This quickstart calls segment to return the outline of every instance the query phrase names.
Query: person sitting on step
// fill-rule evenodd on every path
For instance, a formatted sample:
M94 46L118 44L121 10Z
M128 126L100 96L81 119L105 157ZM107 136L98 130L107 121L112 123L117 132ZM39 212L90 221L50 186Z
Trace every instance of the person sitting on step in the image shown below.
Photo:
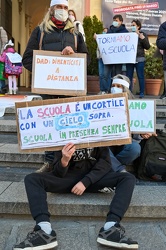
M85 192L90 192L95 193L99 190L105 187L115 188L115 193L111 202L104 226L100 230L97 238L97 242L102 245L110 247L110 248L115 247L121 249L138 249L138 243L125 235L125 231L120 222L129 206L136 181L134 176L128 172L124 173L118 173L113 171L108 147L101 147L77 149L73 143L68 143L63 147L61 151L56 151L53 163L53 170L50 172L28 174L25 178L25 186L31 212L33 219L37 222L33 232L29 233L24 241L14 246L13 250L19 250L31 249L35 250L39 249L43 250L55 247L58 245L56 233L52 228L50 221L50 214L48 210L47 197L47 192L56 193L71 193L74 195L81 196Z

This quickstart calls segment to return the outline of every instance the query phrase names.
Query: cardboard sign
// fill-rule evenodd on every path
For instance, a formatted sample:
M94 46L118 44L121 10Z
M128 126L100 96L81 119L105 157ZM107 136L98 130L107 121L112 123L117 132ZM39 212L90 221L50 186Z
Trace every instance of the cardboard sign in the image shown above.
M127 96L126 92L121 94L113 94L98 96L88 96L72 98L38 101L20 103L16 103L17 113L17 118L18 138L20 150L38 151L49 150L58 150L60 149L69 142L73 142L77 148L93 147L102 146L119 145L131 143L131 138L130 134L128 106Z
M111 34L104 34L96 35L96 39L104 64L121 64L132 63L136 63L136 58L138 39L138 35L135 33L115 33Z
M66 55L61 55L61 52L34 50L33 59L32 82L32 92L42 94L60 95L75 96L79 96L86 95L87 91L87 73L86 54L82 54L76 53L68 56Z
M128 100L129 111L130 117L130 129L132 133L140 133L138 134L145 133L155 133L156 129L156 113L155 106L156 108L155 100L148 100L142 99L144 100Z

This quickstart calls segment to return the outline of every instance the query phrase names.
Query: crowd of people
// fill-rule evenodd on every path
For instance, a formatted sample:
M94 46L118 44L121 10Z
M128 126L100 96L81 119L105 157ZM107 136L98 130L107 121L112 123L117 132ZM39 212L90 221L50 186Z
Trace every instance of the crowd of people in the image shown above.
M45 152L45 165L38 171L30 174L25 177L25 187L31 214L36 223L33 231L27 234L26 239L12 248L15 250L32 249L41 250L53 248L58 245L56 232L52 228L47 201L47 192L56 193L69 193L80 196L87 192L97 193L107 187L116 190L112 200L103 226L98 233L97 242L110 248L115 247L121 249L138 249L138 242L126 236L125 231L121 224L121 221L130 204L136 180L134 175L126 171L126 166L139 157L141 152L140 141L156 135L148 133L147 134L133 135L131 144L116 146L77 149L73 143L66 144L61 151ZM86 39L84 29L81 23L77 19L75 11L69 8L68 0L51 0L50 7L47 12L42 21L32 32L23 55L22 60L23 66L32 73L33 50L60 51L62 55L70 55L76 53L86 53L88 58L90 56L86 44ZM141 29L141 23L138 19L131 22L131 30L138 35L138 44L137 49L136 62L132 64L126 64L126 76L122 71L123 64L103 64L101 51L97 47L97 54L99 70L100 84L100 94L111 93L113 94L126 92L129 100L135 98L132 92L133 73L135 68L138 76L140 90L139 97L144 98L145 78L144 79L145 56L145 51L151 47L147 35ZM160 26L157 42L158 49L163 50L163 62L165 81L166 85L166 22ZM114 15L111 27L103 29L103 34L118 33L128 33L121 15ZM15 53L13 41L7 41L2 45L0 61L5 64L6 53ZM13 74L3 74L8 78L9 94L16 93L17 86L16 79ZM1 80L0 87L2 88L3 80ZM45 95L44 98L47 99L51 97ZM54 99L58 96L52 96ZM95 40L97 35L94 35ZM17 61L19 56L17 54Z

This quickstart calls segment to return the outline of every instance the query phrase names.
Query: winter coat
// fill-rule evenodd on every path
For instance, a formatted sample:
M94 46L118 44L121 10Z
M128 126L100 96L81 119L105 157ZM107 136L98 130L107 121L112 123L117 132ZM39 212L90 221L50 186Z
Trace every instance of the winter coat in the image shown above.
M87 53L88 55L88 51L83 39L81 33L78 33L77 38L77 44L73 33L73 25L69 20L67 23L64 29L62 30L57 28L51 20L50 21L51 25L53 29L48 33L44 32L44 34L42 42L42 50L51 51L61 51L67 46L71 46L74 51L80 53ZM30 71L32 71L33 51L34 50L39 50L40 35L41 35L40 27L38 25L33 31L28 42L25 52L24 51L22 62L23 62L23 66Z
M125 33L129 32L126 28L124 24L122 24L118 27L113 27L115 26L111 25L107 33Z
M147 51L150 47L150 45L148 37L144 32L141 31L139 32L143 34L145 38L143 39L139 38L138 40L137 53L137 57L145 57L145 48Z
M165 22L161 24L159 30L156 42L157 47L161 50L163 50L163 69L166 70L166 22Z
M13 48L7 48L7 49L3 51L2 55L0 57L0 62L5 62L6 57L6 53L15 53L15 49Z
M58 177L62 178L66 177L66 182L68 178L72 178L72 176L74 176L79 172L83 173L83 177L84 176L82 180L80 180L84 185L86 188L98 181L105 175L112 170L111 160L110 156L109 149L108 147L101 147L97 148L90 148L80 149L76 150L71 159L67 167L62 167L61 161L62 155L62 151L55 151L55 157L53 163L53 174Z

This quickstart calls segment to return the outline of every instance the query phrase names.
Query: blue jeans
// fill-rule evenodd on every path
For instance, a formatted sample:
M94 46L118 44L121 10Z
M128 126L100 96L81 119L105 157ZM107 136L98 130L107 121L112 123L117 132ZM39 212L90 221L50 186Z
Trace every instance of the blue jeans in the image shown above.
M5 80L0 80L0 90L2 90L5 86Z
M108 91L110 87L108 86L110 86L111 78L111 72L109 71L105 73L108 74L107 79L108 77L108 81L106 85L105 80L103 82L104 74L105 66L106 66L108 65L104 65L102 58L101 58L99 59L98 60L98 65L99 77L100 87L100 91Z
M130 144L123 145L119 146L110 146L110 158L111 156L112 167L115 172L119 172L125 169L125 165L131 164L134 160L140 156L141 151L141 147L139 143L135 141L131 141L133 142Z
M111 77L113 77L118 74L122 74L122 64L114 64L116 65L109 64L105 64L104 67L104 74L102 80L102 86L104 89L104 91L110 92L111 84Z
M136 71L139 82L140 91L140 95L144 95L145 86L145 82L144 71L145 62L139 62L135 64L126 64L126 75L129 77L130 81L130 89L132 92L133 88L132 90L133 85L132 82L133 80L134 68L136 68Z
M102 86L102 81L104 73L104 66L102 58L101 58L99 59L98 60L98 64L99 78L100 87L100 91L105 91L103 84Z

